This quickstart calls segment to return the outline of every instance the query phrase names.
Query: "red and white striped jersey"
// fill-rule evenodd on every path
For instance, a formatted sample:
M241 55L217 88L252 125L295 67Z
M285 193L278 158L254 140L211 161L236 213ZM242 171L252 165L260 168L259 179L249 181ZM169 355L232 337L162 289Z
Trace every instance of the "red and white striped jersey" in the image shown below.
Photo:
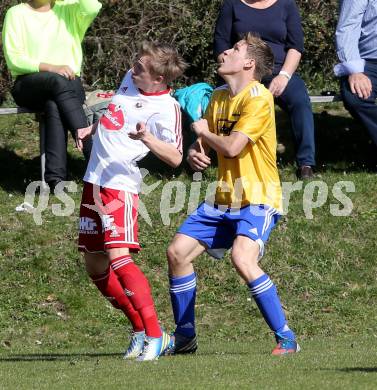
M141 159L150 151L141 141L129 139L128 132L136 130L137 122L145 122L147 128L154 136L163 141L174 145L182 153L181 113L179 104L170 94L168 89L157 93L146 93L139 90L134 84L132 78L132 70L130 70L123 80L120 87L99 122L96 133L93 138L93 145L90 160L84 177L84 181L105 187L127 191L133 193L139 193L142 179L137 163Z

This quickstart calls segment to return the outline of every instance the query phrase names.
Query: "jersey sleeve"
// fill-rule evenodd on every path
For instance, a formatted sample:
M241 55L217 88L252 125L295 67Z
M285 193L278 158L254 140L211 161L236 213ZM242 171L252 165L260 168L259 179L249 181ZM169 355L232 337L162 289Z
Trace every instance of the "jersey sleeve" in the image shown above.
M156 118L151 126L150 130L155 137L162 141L167 143L172 144L182 153L183 152L182 135L182 127L181 112L179 104L174 103L169 111L169 112L160 113Z
M255 97L250 97L244 105L241 111L240 117L233 129L233 131L237 131L243 133L249 138L251 142L256 143L260 137L264 135L270 124L273 119L273 113L270 104L266 98L262 96Z
M210 102L208 105L204 115L203 114L203 119L206 119L208 124L209 131L213 133L215 133L214 128L214 119L213 115L214 99L214 95L212 95Z

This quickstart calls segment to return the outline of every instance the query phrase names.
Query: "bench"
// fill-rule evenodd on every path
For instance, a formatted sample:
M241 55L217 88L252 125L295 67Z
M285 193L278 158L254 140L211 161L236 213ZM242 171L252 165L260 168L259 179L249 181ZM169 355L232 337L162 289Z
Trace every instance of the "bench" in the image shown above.
M32 110L22 107L16 107L12 108L0 108L0 115L10 115L27 114L25 113L32 114L36 114L36 119L39 123L40 139L40 146L41 174L41 178L42 184L45 188L47 185L44 180L45 168L45 126L43 118L43 113Z
M15 107L13 108L0 108L0 115L13 115L24 114L29 113L36 114L36 119L39 123L40 139L40 148L41 170L41 180L44 185L46 185L44 180L45 166L45 127L44 122L42 117L43 113L38 112L22 107ZM331 95L327 96L310 96L311 103L328 103L337 102L341 101L341 97L338 95Z

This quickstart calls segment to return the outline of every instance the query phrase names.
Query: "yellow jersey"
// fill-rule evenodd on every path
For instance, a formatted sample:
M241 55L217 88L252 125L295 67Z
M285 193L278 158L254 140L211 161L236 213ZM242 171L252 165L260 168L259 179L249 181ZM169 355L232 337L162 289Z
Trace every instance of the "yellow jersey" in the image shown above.
M224 205L236 208L245 206L249 204L264 204L282 211L282 194L276 161L276 128L275 123L274 100L272 95L267 88L257 81L252 81L240 92L232 98L228 86L219 87L214 92L204 118L207 119L210 131L219 136L225 137L236 131L245 134L249 139L248 143L238 156L229 159L218 152L218 183L215 196L215 204Z

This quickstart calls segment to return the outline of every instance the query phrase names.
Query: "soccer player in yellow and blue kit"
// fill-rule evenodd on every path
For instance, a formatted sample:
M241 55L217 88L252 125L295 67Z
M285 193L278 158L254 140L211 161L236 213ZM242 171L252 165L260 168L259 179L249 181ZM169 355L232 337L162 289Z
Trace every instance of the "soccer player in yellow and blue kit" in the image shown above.
M167 251L169 265L170 293L176 326L174 347L170 350L171 354L196 352L197 347L195 320L196 275L192 263L195 258L205 251L219 259L226 249L232 248L231 261L236 270L245 281L265 320L275 336L277 344L271 354L277 355L298 352L299 348L294 332L289 328L274 284L257 263L263 254L265 243L281 215L282 194L276 163L276 134L273 96L260 82L262 77L271 73L273 66L273 55L269 47L259 38L249 33L230 49L223 52L217 72L228 84L215 90L204 118L193 123L192 127L199 139L189 148L188 161L194 170L201 171L210 165L209 148L215 149L218 157L218 181L214 203L207 200L201 204L193 214L189 216L179 229Z

